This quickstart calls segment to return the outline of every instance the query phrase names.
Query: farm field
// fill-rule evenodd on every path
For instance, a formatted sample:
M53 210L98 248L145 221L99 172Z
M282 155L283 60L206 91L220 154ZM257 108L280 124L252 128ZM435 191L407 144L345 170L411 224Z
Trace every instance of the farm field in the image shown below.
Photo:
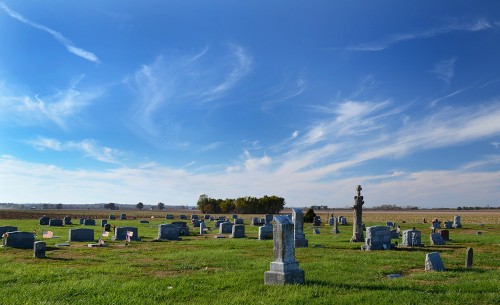
M34 259L32 250L0 248L0 304L249 304L500 304L500 213L495 211L363 211L363 219L366 226L385 225L386 220L396 222L404 230L414 227L422 232L423 248L398 248L386 251L360 251L361 243L349 243L352 233L352 211L335 211L336 216L345 215L350 225L339 226L340 234L332 234L329 226L319 227L321 234L313 234L312 224L303 224L309 248L297 248L295 254L300 267L305 273L306 284L302 285L265 286L263 278L273 258L273 240L257 240L258 227L249 225L252 215L238 215L245 220L246 238L238 239L216 239L217 232L212 221L206 224L213 229L208 235L198 236L190 225L191 236L183 236L181 241L155 242L159 224L172 222L164 218L169 211L88 211L46 210L42 211L0 211L0 226L17 226L22 232L37 230L40 241L42 230L51 230L57 238L47 239L47 259ZM98 226L93 227L96 241L101 235L100 219L105 219L108 215L126 213L129 220L108 220L111 225L137 227L141 241L127 245L122 241L113 241L111 235L103 238L109 247L89 248L85 242L72 242L70 247L56 247L55 244L67 242L69 229L85 227L78 224L78 217L96 218ZM450 241L441 246L429 246L430 224L422 221L453 219L453 215L461 215L463 229L450 229ZM442 272L424 272L425 254L437 251L441 256L447 270ZM39 226L38 218L43 214L57 219L69 214L75 224L63 227ZM465 268L465 252L468 247L474 248L474 263L472 269ZM400 278L391 279L386 276L393 273L402 274ZM327 213L319 213L325 222ZM140 223L139 219L147 219L150 223ZM180 221L176 210L174 221ZM186 216L197 212L185 211Z

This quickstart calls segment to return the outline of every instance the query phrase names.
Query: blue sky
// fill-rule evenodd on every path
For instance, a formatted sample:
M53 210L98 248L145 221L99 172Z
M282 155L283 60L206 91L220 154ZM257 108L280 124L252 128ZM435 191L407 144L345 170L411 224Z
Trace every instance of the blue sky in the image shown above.
M103 202L194 205L201 193L216 198L273 195L284 196L288 207L320 204L339 208L352 205L356 185L361 184L367 207L383 204L414 205L422 207L453 207L465 205L497 206L500 193L500 3L496 1L413 1L150 1L146 3L135 1L0 1L0 202L96 203Z

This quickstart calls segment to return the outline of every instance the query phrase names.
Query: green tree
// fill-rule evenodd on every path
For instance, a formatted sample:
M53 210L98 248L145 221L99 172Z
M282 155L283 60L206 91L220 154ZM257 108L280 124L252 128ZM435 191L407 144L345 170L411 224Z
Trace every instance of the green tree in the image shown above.
M159 202L158 205L157 204L159 210L163 210L165 208L165 204L161 202Z
M137 209L142 210L144 208L144 204L141 202L139 202L136 206Z
M316 215L313 209L311 207L306 213L304 216L304 222L308 223L312 223L314 219L314 218Z
M106 209L113 210L117 210L117 207L115 203L106 203L108 204L104 204L104 208Z

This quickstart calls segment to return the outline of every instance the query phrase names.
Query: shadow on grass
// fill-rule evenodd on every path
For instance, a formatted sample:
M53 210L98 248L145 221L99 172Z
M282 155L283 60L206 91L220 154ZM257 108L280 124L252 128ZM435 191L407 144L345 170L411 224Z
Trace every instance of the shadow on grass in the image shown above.
M452 252L452 250L444 249L440 249L425 247L398 247L392 250L395 250L393 251L408 252L423 252L427 253L434 252L443 253L448 252Z
M71 258L67 258L55 257L44 257L46 258L42 258L47 260L62 261L72 261L75 259Z
M459 267L457 268L447 268L446 271L453 272L470 273L475 273L482 274L486 272L485 270L475 268L471 268Z

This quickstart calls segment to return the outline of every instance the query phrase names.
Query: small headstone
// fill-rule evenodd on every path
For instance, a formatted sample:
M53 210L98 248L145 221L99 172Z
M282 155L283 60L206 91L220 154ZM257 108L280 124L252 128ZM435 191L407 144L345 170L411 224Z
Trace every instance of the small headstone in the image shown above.
M261 240L273 239L273 227L271 226L262 226L260 227L259 228L258 239Z
M411 230L407 230L403 231L403 236L401 246L414 247L420 247L424 245L421 242L421 232L417 230L413 229Z
M85 219L83 225L88 226L95 226L96 224L96 223L95 219Z
M476 234L477 235L481 235L483 233L481 231L477 231Z
M149 224L149 221L147 220L140 220L140 223L145 224Z
M196 219L192 219L193 228L199 228L200 226L200 220Z
M109 215L108 218L110 220L115 220L115 215Z
M363 250L386 250L394 248L391 243L390 228L386 226L373 226L366 229L366 235L365 244L360 248Z
M183 214L181 214L179 218L179 219L183 220L187 220L187 216Z
M473 248L469 247L466 252L466 260L465 267L467 268L471 268L473 264Z
M270 263L270 271L266 271L264 274L264 283L268 285L303 284L305 280L304 270L299 269L299 264L295 259L294 230L294 226L291 220L285 216L275 216L274 219L273 231L274 251L274 261Z
M82 225L84 224L85 220L85 218L80 218L79 220L79 224Z
M265 223L261 222L262 221L258 218L252 218L251 221L251 225L254 226L261 226Z
M315 216L313 219L313 226L321 226L322 222L321 221L321 217L319 216Z
M428 271L444 271L445 267L443 262L438 252L433 252L426 255L425 264L425 270Z
M55 244L56 247L68 247L71 245L68 243L58 243L60 244Z
M101 227L104 227L108 222L108 220L104 219L102 219L101 222Z
M244 224L244 219L240 218L236 218L235 220L234 218L234 224Z
M226 236L216 235L215 234L214 238L218 239L222 239L227 237Z
M167 214L165 217L165 219L173 220L174 219L174 215L170 214Z
M440 230L439 233L440 234L444 241L448 241L450 240L449 237L449 230Z
M431 245L442 245L446 244L446 243L442 237L439 233L432 233L434 234L430 234L430 241Z
M234 219L238 219L238 215L237 214L233 214L232 217Z
M132 232L132 236L130 236L130 240L136 241L140 241L140 239L138 235L138 228L134 227L130 227L126 226L127 227L119 227L115 228L115 234L113 238L113 240L126 240L126 239L128 232Z
M46 243L42 241L36 241L38 242L34 242L34 257L37 258L45 258L46 250Z
M200 235L206 234L206 226L204 221L201 221L200 224L199 229L200 227Z
M390 227L394 227L396 225L392 222L386 222L386 226Z
M453 227L456 228L462 228L461 221L461 217L457 215L455 217L454 215Z
M243 225L233 225L232 228L232 232L231 237L234 238L244 238L245 236L245 226Z
M205 214L204 216L204 220L210 220L210 215L209 214Z
M69 216L65 216L63 220L65 226L66 225L71 225L72 223L72 218Z
M69 242L85 242L94 241L94 229L82 228L79 228L75 229L70 229L69 232Z
M121 214L120 216L120 220L126 220L127 218L126 214Z
M35 240L35 235L31 232L14 231L12 232L7 232L8 236L7 237L3 239L4 246L9 247L25 249L33 249Z
M392 279L395 278L399 278L403 276L400 274L390 274L385 277L390 278Z
M232 227L233 225L229 222L221 222L219 226L219 234L231 234L232 232Z
M441 222L436 218L435 217L432 221L431 229L435 229L433 230L441 228Z
M314 228L313 230L313 234L320 234L320 230L318 228Z
M196 219L197 221L199 218L200 217L196 214L192 214L191 217L192 220Z
M220 228L220 226L223 222L224 223L226 222L222 220L218 220L216 221L214 226L216 227L214 228Z
M179 228L177 225L171 224L161 224L158 229L158 239L161 240L180 240L179 233Z
M453 222L451 221L445 221L444 224L444 228L448 229L452 229L453 227Z
M1 239L4 233L18 231L18 227L10 226L0 226L0 237Z
M108 223L104 225L104 231L107 232L111 232L111 224Z
M39 224L42 225L49 225L50 217L45 216L41 216L43 217L39 218Z

